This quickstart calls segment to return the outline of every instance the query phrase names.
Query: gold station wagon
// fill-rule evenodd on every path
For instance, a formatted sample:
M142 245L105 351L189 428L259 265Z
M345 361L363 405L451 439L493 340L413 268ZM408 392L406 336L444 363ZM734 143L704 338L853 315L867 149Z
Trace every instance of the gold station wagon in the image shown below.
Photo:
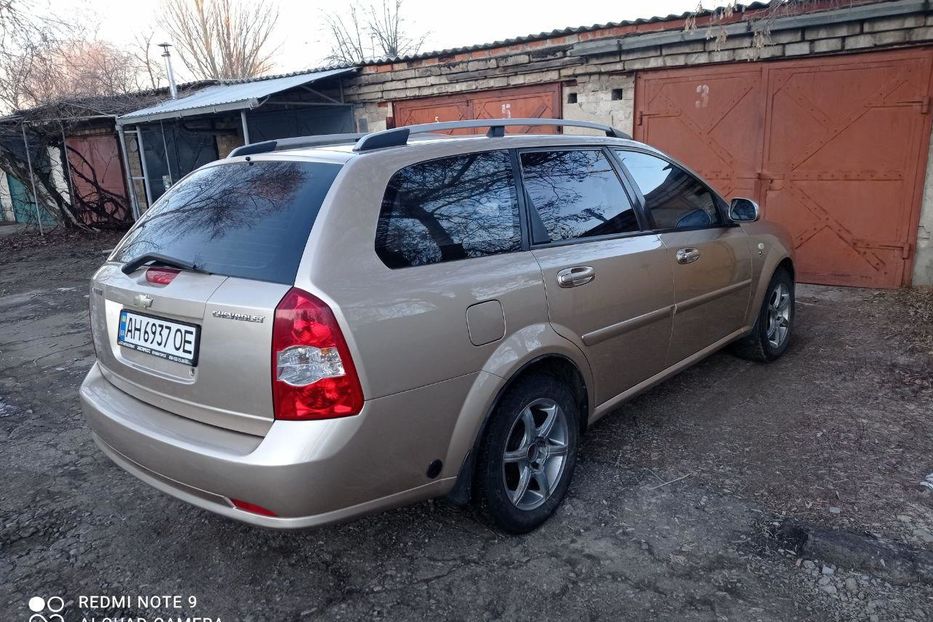
M773 361L787 349L794 321L794 269L791 243L783 229L759 221L758 205L746 199L725 200L676 160L605 125L562 120L511 119L438 123L370 133L267 141L238 148L226 159L201 167L176 184L136 223L93 277L89 304L97 360L79 389L84 411L98 446L118 465L152 486L208 510L257 525L280 528L315 526L433 497L475 502L491 523L508 532L528 532L550 517L567 493L583 431L622 402L725 346L756 361ZM579 126L604 135L505 134L510 126ZM486 134L443 136L435 132L479 129Z

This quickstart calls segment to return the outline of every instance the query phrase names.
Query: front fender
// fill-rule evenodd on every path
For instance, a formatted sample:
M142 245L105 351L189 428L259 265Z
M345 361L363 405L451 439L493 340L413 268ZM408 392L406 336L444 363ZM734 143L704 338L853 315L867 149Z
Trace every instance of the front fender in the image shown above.
M753 326L756 320L769 284L774 273L781 263L788 259L794 266L794 249L791 236L785 228L775 223L759 221L752 223L742 224L743 230L749 235L750 247L752 252L754 288L746 315L746 323L749 328Z

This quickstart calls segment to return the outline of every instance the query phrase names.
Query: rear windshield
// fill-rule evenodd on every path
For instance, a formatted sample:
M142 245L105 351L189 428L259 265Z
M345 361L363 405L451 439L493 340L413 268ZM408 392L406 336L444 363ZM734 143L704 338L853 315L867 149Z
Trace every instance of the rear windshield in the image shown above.
M199 269L209 273L292 285L311 229L324 199L341 167L337 164L284 161L257 161L216 165L196 171L173 187L145 214L114 251L111 260L124 263L146 254L154 253L193 264Z

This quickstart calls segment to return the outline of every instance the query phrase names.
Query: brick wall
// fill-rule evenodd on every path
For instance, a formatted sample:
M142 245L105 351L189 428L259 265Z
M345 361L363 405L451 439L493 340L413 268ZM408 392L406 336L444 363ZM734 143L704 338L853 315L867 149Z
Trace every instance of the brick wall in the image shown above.
M788 17L774 23L770 38L764 47L755 49L742 17L734 19L727 26L740 32L731 32L724 43L708 40L702 18L695 32L685 32L682 20L623 25L450 54L365 66L360 73L345 81L344 100L356 104L357 126L370 131L384 129L392 112L391 101L554 82L563 83L563 114L564 118L605 122L631 132L634 113L634 72L647 69L799 57L816 54L836 54L933 43L933 10L921 9L909 12L914 5L921 7L923 3L903 1L877 4L854 4L850 7ZM860 17L876 8L906 11L898 16ZM576 93L577 103L567 102L569 93Z

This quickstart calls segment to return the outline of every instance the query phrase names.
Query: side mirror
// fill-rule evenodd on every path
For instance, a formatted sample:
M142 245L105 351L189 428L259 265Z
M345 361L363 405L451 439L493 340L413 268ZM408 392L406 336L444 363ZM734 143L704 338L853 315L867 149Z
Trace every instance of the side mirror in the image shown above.
M736 198L732 200L729 211L729 217L734 222L742 223L755 222L759 220L760 216L760 209L757 203L751 199L743 198Z

